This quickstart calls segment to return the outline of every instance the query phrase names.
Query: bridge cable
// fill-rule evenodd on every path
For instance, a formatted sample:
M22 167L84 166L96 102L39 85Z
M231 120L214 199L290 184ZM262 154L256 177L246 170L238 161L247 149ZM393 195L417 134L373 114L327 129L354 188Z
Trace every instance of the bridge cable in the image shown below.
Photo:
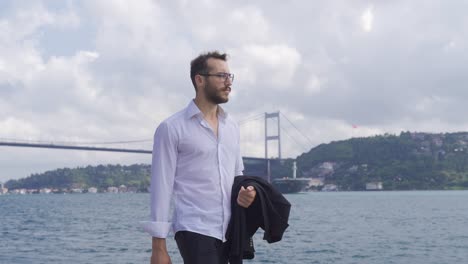
M287 136L288 137L294 141L302 150L303 147L305 151L304 152L310 151L308 149L304 147L304 145L299 143L295 138L290 135L284 127L281 127L281 128L285 133Z
M96 142L81 142L61 141L54 141L28 140L18 139L4 138L0 138L0 140L4 140L16 142L31 143L39 143L60 144L81 145L86 145L93 144L97 145L112 144L117 144L134 143L149 142L153 140L151 139L132 140L122 141L116 141Z
M296 125L294 125L294 123L288 119L286 115L281 112L281 113L290 124L301 134L304 138L308 140L311 145L313 145L313 144L312 140L298 129Z
M241 126L249 122L257 120L261 118L263 118L264 114L256 114L258 115L254 115L244 119L238 122L239 126Z

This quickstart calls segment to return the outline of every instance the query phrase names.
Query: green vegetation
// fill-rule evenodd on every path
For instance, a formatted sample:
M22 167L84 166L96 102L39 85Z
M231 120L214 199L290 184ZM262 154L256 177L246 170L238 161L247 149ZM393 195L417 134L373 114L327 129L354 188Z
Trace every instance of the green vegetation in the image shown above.
M298 177L322 178L325 183L336 184L340 190L364 190L368 182L382 182L384 190L391 190L468 189L468 132L437 134L403 132L399 135L383 135L366 138L355 138L320 145L297 157ZM10 189L27 188L25 189L56 188L66 189L95 187L101 190L111 186L125 185L129 187L135 187L141 191L146 191L150 181L150 165L142 164L136 164L131 166L111 165L101 165L94 167L90 166L72 169L65 168L38 174L34 174L24 179L8 181L5 185ZM285 160L270 160L272 179L287 176L292 177L291 170L293 159ZM259 159L244 161L246 169L245 173L249 175L266 175L266 162Z
M454 133L436 134L403 132L398 136L389 134L367 138L355 138L343 141L333 142L329 144L322 144L297 158L301 177L323 177L326 183L336 184L342 190L364 190L367 182L382 182L385 190L404 190L453 189L468 189L468 133Z
M107 187L125 185L128 187L135 187L140 191L146 191L150 181L150 165L138 164L128 166L114 165L108 165L90 166L72 169L66 168L50 171L40 174L33 174L29 177L17 180L9 180L5 185L10 189L17 189L22 188L29 189L52 188L66 189L77 188L84 188L95 187L99 189L106 189Z

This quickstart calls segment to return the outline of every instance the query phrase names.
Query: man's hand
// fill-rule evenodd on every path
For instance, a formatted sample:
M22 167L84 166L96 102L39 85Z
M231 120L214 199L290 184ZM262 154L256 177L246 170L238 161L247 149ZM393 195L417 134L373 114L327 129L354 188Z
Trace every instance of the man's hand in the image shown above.
M153 237L152 244L152 253L151 260L150 264L170 264L172 263L169 255L167 251L165 239L164 239Z
M151 257L151 261L150 264L172 264L171 260L167 252L167 251L164 253L159 253L153 252Z
M241 206L245 208L248 208L253 202L256 196L256 191L254 187L253 186L249 186L246 188L245 189L242 185L241 188L238 194L237 203Z

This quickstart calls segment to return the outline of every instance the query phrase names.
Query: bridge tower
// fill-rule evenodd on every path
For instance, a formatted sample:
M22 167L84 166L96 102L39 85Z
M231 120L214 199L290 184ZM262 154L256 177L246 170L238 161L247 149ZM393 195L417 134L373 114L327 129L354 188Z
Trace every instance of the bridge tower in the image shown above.
M269 159L268 150L268 141L277 140L278 142L278 157L281 161L281 143L280 124L280 111L273 113L265 113L265 159ZM268 119L275 119L276 117L277 123L277 135L269 136L268 133Z
M268 181L271 182L270 160L270 158L268 154L268 142L276 140L278 143L278 159L281 160L281 143L280 122L280 112L278 111L279 112L269 113L265 113L265 158L267 162L267 173ZM276 119L277 123L277 134L275 135L270 136L268 133L268 119Z

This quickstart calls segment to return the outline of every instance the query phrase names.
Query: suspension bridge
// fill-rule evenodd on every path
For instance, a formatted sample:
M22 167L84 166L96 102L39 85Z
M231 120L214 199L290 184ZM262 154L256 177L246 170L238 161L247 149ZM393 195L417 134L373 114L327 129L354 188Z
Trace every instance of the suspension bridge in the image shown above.
M239 124L241 132L241 142L256 142L255 145L258 146L258 141L263 139L264 143L264 157L243 156L244 163L255 171L249 171L254 174L265 174L266 177L270 178L270 162L273 160L282 162L282 147L286 138L282 135L286 135L287 146L291 146L293 142L300 154L311 149L304 146L312 146L312 140L305 134L285 115L279 111L271 113L262 113L250 116L240 121ZM114 152L144 154L151 154L152 150L148 148L136 148L106 147L125 144L128 145L138 143L152 143L153 139L130 140L120 141L98 142L66 142L68 141L56 142L36 141L6 138L0 138L0 146L7 147L32 148L73 150ZM270 155L271 149L271 143L276 143L277 151L276 155ZM282 125L280 121L282 119L286 120Z

